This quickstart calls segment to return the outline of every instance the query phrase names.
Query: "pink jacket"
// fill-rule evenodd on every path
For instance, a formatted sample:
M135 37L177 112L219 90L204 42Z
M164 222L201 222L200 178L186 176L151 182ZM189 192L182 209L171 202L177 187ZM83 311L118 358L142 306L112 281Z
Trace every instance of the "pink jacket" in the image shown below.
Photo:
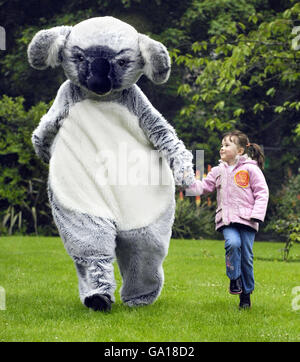
M240 223L251 227L258 231L259 223L254 220L264 221L268 203L269 193L265 178L256 161L252 160L248 156L244 155L239 157L237 162L231 171L227 163L220 160L220 164L212 169L202 181L197 180L193 185L186 189L186 196L196 196L212 192L217 188L217 207L215 219L216 225L216 230L231 223Z

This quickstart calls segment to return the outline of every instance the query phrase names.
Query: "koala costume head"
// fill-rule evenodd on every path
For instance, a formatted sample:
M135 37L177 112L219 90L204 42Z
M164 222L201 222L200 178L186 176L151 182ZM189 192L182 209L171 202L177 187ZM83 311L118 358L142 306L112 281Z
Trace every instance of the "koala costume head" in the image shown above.
M116 257L122 278L121 300L129 306L146 305L154 302L160 294L164 279L162 264L168 250L175 210L175 184L188 186L195 182L192 161L192 155L178 138L174 129L151 104L145 95L135 83L143 73L156 84L166 82L170 73L170 59L166 48L159 42L139 33L130 25L111 17L100 17L86 20L74 26L60 26L38 32L28 47L28 60L35 69L62 66L68 79L60 86L53 104L33 133L32 140L37 155L44 161L49 163L48 193L54 219L65 247L75 264L79 281L79 293L81 301L86 307L107 312L115 300L114 293L116 286L114 278L113 263ZM131 183L126 179L127 173L136 176ZM140 175L146 176L142 182L136 182ZM155 177L163 173L164 182ZM128 169L123 168L129 158ZM153 157L153 150L159 157Z
M29 62L35 69L43 69L62 65L66 75L73 83L83 88L87 91L102 96L114 91L120 91L133 84L144 74L156 84L164 83L168 79L170 72L170 59L166 48L160 43L151 39L147 36L139 33L130 25L111 17L91 18L72 27L68 26L60 26L47 30L43 30L36 34L28 49Z

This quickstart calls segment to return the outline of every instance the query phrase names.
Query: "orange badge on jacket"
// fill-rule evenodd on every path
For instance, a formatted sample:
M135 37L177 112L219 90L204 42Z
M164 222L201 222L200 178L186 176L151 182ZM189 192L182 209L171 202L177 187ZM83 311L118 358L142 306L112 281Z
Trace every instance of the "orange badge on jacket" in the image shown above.
M243 170L242 170L238 172L237 172L234 177L235 182L238 186L243 187L247 187L249 184L249 173L247 171Z

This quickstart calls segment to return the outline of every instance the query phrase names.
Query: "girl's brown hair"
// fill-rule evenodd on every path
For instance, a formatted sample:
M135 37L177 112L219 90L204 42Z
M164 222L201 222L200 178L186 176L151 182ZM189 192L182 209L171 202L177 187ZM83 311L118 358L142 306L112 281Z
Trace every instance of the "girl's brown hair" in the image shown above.
M258 165L262 170L264 169L264 165L265 157L261 148L258 144L254 143L250 143L248 138L247 135L238 130L234 130L229 132L228 132L223 135L223 139L229 137L230 141L235 143L240 147L244 149L244 153L248 155L251 159L256 160Z

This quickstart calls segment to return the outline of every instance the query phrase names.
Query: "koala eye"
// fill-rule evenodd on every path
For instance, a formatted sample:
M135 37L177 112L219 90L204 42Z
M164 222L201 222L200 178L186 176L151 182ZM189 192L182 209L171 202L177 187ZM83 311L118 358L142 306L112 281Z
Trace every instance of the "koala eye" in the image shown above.
M80 62L84 61L85 58L84 57L82 54L79 53L75 55L75 59Z
M122 59L120 59L117 61L118 65L122 67L123 66L127 63L126 60Z

